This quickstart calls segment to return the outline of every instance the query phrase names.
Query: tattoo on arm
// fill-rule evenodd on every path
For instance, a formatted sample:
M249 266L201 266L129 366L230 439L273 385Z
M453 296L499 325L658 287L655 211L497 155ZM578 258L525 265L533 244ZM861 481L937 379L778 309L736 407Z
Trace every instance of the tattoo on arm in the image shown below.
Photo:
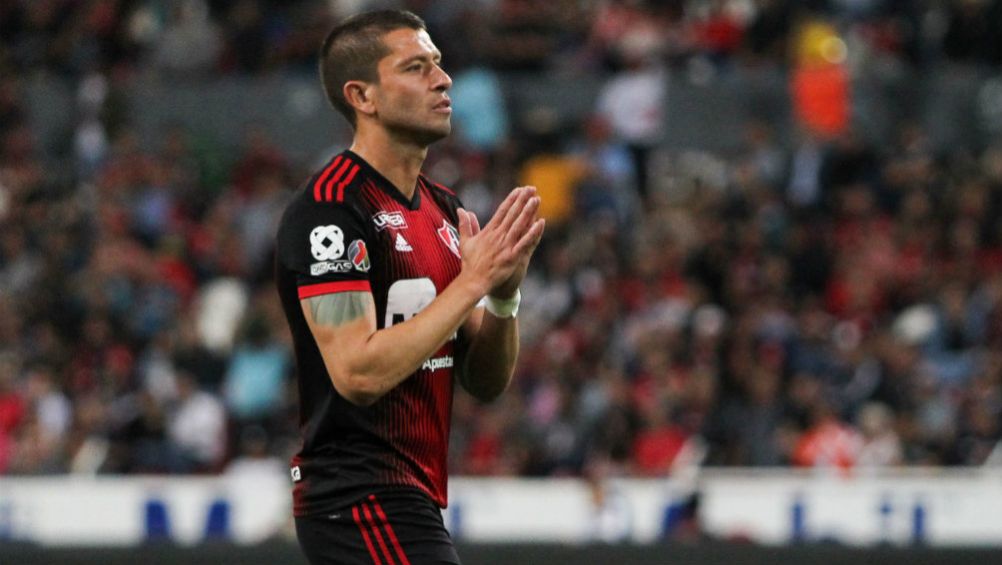
M334 326L336 327L354 320L365 315L368 309L373 302L372 295L367 292L356 292L343 292L312 297L308 299L314 323Z

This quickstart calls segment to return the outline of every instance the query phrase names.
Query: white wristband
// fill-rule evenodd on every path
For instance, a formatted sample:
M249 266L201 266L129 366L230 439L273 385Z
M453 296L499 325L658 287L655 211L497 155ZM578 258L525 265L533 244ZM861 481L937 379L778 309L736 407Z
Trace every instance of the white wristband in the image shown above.
M497 318L512 318L516 317L519 307L521 299L520 290L516 289L515 295L508 299L498 299L489 295L485 297L484 305L487 311Z

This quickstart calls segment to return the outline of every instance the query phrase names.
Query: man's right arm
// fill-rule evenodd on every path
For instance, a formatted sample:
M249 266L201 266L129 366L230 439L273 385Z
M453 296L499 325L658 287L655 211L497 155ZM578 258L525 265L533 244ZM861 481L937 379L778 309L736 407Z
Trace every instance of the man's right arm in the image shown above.
M455 333L480 299L482 287L471 280L458 278L421 312L406 321L377 331L374 299L370 292L350 291L312 297L301 300L304 315L316 341L333 384L339 394L354 404L365 406L373 403L415 371Z
M464 214L459 225L463 263L462 270L449 286L420 312L404 322L378 330L373 295L367 291L346 291L305 298L300 301L304 315L318 346L335 389L350 402L363 406L372 404L411 374L452 336L467 319L480 299L515 270L522 250L532 243L533 236L529 233L536 207L527 205L532 195L527 191L514 191L502 204L492 221L476 234Z

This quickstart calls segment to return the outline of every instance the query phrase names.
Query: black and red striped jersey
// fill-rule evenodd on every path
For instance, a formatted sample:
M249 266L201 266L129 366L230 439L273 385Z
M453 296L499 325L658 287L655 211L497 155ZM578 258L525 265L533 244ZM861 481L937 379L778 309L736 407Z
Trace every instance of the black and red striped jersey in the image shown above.
M302 446L292 462L295 515L300 516L329 512L346 505L372 489L387 486L413 487L425 492L439 507L447 504L447 452L458 336L432 355L424 365L372 405L364 408L348 402L334 389L319 350L305 320L300 300L318 295L348 291L372 291L380 329L405 321L426 307L457 276L461 268L456 210L461 204L453 192L421 176L411 201L358 155L346 150L332 159L299 190L283 215L277 235L276 262L277 288L292 334L297 365Z

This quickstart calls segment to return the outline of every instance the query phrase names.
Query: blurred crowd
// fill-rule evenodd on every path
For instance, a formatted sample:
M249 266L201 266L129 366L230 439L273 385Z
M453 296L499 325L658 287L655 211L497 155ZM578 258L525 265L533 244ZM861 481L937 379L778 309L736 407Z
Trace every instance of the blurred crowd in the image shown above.
M997 0L408 0L44 0L16 0L0 3L0 33L3 37L0 68L22 72L47 71L81 76L96 70L115 75L153 73L177 76L228 73L259 74L292 68L313 68L317 46L335 20L360 10L389 7L410 9L422 15L451 65L456 66L477 59L497 70L615 69L624 65L633 54L656 46L673 65L707 61L716 65L732 63L786 63L791 36L802 18L820 13L846 30L851 48L877 55L890 55L920 67L946 59L954 62L1002 64L1002 40L998 32L1002 6Z
M31 0L0 5L0 473L210 473L284 469L297 444L296 388L287 327L271 280L273 233L288 196L325 154L297 160L272 141L266 130L251 127L232 148L180 126L166 126L157 140L140 139L114 92L133 77L151 74L206 80L217 73L258 74L298 67L312 73L316 48L332 21L362 7L404 5L425 16L454 76L456 135L432 148L426 168L432 177L454 188L483 221L508 189L524 182L540 186L549 228L523 288L521 361L511 390L489 406L457 393L450 455L453 473L476 475L603 475L660 476L693 465L791 466L856 469L891 465L1002 465L1002 143L943 152L918 121L901 121L892 144L878 144L851 126L820 132L805 128L787 140L769 122L751 118L733 128L742 149L726 154L661 148L666 68L718 73L730 65L789 64L793 31L804 14L822 18L845 38L846 64L885 57L901 65L1002 64L1002 1L897 2L888 0L594 1L479 0L475 2ZM581 69L607 78L593 110L572 125L512 120L496 83L508 74ZM72 142L56 150L39 145L24 87L28 76L39 71L71 76L80 115Z

